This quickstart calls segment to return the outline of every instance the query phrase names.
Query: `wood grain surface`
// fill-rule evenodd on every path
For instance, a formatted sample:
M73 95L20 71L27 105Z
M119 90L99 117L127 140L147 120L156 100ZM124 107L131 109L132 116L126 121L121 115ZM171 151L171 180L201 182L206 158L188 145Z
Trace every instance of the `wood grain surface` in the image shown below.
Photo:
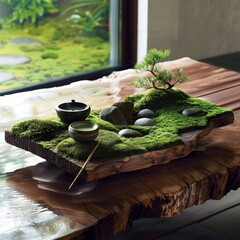
M73 226L78 226L79 230L63 239L98 239L107 240L112 238L112 236L129 228L134 220L141 218L171 216L181 213L186 208L203 203L209 199L221 199L228 191L240 188L240 110L240 97L239 90L240 84L239 73L216 67L188 59L184 59L172 67L181 66L190 77L190 81L177 86L194 96L198 96L234 110L235 120L233 124L221 128L215 129L207 136L200 141L195 151L186 157L172 161L166 164L128 173L123 173L105 178L85 185L78 184L69 192L68 187L72 180L72 176L46 163L18 170L7 181L13 185L31 199L42 203L54 212L67 217L71 220ZM127 77L116 72L114 77L125 80L118 81L116 97L124 96L129 90L124 83ZM166 66L170 65L169 61Z

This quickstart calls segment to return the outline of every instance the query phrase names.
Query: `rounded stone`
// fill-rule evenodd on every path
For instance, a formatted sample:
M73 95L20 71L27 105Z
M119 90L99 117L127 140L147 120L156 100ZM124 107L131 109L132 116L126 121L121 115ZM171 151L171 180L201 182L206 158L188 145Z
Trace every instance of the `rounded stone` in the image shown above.
M195 116L193 117L203 116L207 114L208 113L202 110L203 109L195 108L189 108L182 111L182 113L183 115L188 116Z
M150 118L141 118L137 119L134 123L134 125L141 126L154 126L155 124L155 122Z
M140 111L139 112L137 115L138 120L140 118L152 118L156 117L156 115L152 110L148 109L143 109Z
M0 83L10 80L17 78L16 77L14 74L5 72L0 72Z
M20 44L18 45L23 44L38 44L42 45L43 43L40 41L36 39L28 37L18 37L16 38L10 39L8 43L11 44Z
M31 58L28 57L23 55L15 54L0 54L0 65L19 65L27 63L31 61Z
M118 132L118 133L121 137L130 138L141 137L143 136L142 133L139 132L139 131L131 129L123 129Z

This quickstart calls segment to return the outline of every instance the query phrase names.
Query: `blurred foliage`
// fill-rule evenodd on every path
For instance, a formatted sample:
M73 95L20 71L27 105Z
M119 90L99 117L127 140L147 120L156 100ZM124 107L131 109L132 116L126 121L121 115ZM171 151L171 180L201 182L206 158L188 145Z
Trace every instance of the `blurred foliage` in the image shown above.
M58 54L50 52L48 52L41 55L42 60L43 59L50 59L48 58L53 59L57 59L59 57Z
M66 23L59 25L59 30L55 34L55 38L60 38L62 35L71 37L72 33L76 34L76 31L79 35L88 36L99 36L107 40L109 36L108 32L110 7L110 0L74 0L69 3L64 5L60 15L60 19ZM63 29L63 25L66 27Z
M58 12L57 4L57 0L2 0L2 2L6 4L7 8L11 11L10 15L5 18L1 18L0 25L1 23L2 27L8 28L15 24L18 24L22 26L26 23L31 23L37 25L39 21L43 17L48 14L54 14Z
M32 60L28 63L20 66L16 65L13 66L4 64L0 65L0 70L14 74L17 78L0 83L0 91L17 88L45 81L50 81L55 80L60 77L65 77L109 66L109 54L110 48L108 23L109 19L109 12L110 0L23 0L0 0L1 3L9 8L0 20L0 44L1 54L19 54L27 56ZM33 38L41 41L44 45L36 44L9 44L9 40L20 37L18 36ZM14 16L14 11L19 12L21 7L25 12L25 10L37 15L35 19L25 17L21 20ZM33 6L35 6L39 11L43 8L44 12L34 13ZM42 7L37 7L41 3Z

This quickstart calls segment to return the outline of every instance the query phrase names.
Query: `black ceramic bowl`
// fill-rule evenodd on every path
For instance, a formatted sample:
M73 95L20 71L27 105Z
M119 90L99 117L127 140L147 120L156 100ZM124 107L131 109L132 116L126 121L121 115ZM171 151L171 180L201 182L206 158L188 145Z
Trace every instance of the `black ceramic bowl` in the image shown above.
M84 120L86 121L80 121L74 122L69 125L68 130L70 137L72 137L74 140L82 142L87 142L92 141L98 136L99 132L99 128L97 124L93 123L90 121Z
M70 123L78 121L82 121L86 119L86 117L90 114L91 110L90 106L86 104L79 102L75 102L75 100L71 100L71 102L68 102L62 103L55 107L55 109L59 118L64 122L66 123Z

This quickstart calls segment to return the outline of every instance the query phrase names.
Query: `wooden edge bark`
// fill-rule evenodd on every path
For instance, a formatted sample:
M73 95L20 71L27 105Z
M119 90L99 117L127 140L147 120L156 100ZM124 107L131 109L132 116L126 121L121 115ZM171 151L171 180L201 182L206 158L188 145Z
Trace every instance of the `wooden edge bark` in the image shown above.
M210 133L214 128L230 124L234 121L234 116L232 112L228 112L217 117L210 119L207 127L203 129L189 131L181 134L183 143L165 149L153 151L142 154L138 154L126 157L120 158L105 159L98 163L90 162L80 176L80 181L87 182L97 180L109 176L125 172L135 171L153 166L167 163L177 158L181 158L186 156L193 151L194 151L199 140ZM5 141L10 144L28 151L38 156L43 158L51 163L73 175L77 175L84 163L84 161L63 157L56 153L51 149L47 149L38 143L34 141L11 134L9 131L5 131Z

